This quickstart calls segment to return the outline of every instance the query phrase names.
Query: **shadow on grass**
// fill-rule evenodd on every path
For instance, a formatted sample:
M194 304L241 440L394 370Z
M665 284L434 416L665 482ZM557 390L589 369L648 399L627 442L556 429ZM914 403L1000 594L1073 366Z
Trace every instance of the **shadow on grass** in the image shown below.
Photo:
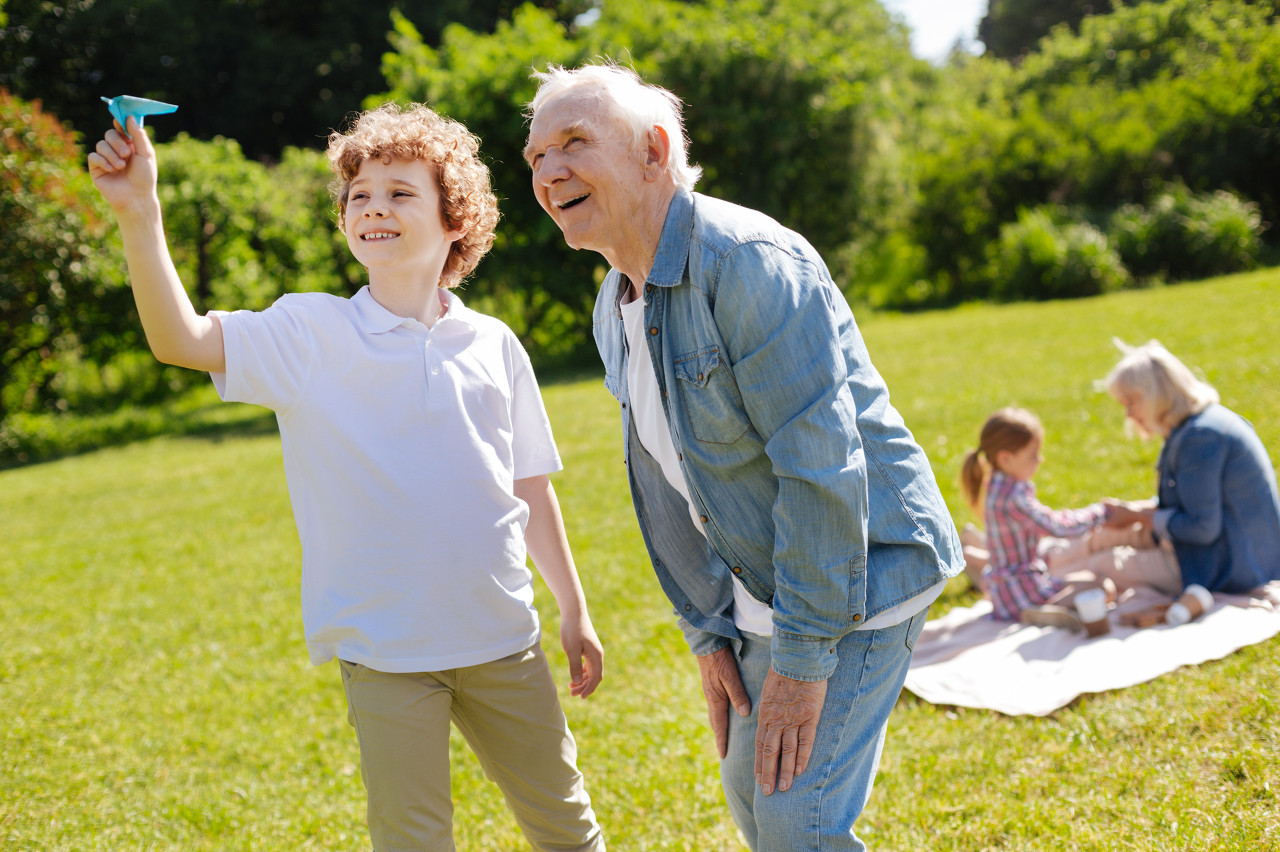
M123 446L161 436L184 437L216 442L277 434L277 425L274 413L261 407L218 403L191 406L164 405L147 408L125 408L104 416L82 417L70 415L29 418L20 421L8 420L0 427L0 471L52 462L112 447Z
M161 436L186 437L214 442L276 434L277 426L274 414L266 408L219 401L211 388L199 388L153 406L125 406L105 414L28 415L19 413L0 421L0 471L51 462L108 448L122 446ZM603 382L602 370L598 364L593 366L573 366L538 371L542 387L586 381Z

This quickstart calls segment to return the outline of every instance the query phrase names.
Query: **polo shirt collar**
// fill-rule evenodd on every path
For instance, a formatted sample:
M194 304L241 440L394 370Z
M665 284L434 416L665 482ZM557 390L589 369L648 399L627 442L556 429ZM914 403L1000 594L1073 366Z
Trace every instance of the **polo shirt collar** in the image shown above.
M370 334L384 333L405 325L422 325L415 320L398 316L388 310L373 298L368 285L364 285L350 300L355 308L359 324L363 331ZM471 309L467 308L458 297L450 291L444 290L445 309L437 323L449 320L456 320L474 330L475 324Z
M694 215L694 195L686 189L678 189L670 202L654 260L646 282L657 286L670 287L678 285L683 281L693 235Z

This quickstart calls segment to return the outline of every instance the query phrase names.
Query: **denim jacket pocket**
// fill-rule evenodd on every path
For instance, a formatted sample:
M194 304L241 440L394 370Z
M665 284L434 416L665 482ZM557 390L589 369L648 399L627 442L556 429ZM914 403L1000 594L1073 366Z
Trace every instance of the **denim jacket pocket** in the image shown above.
M710 346L676 358L674 368L684 409L693 434L698 440L709 443L730 444L742 437L750 426L737 385L730 372L722 362L718 346Z

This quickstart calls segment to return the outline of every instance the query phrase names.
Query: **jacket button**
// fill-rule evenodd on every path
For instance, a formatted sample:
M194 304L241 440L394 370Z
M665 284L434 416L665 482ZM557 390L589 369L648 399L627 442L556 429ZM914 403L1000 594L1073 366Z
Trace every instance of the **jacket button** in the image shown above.
M692 609L691 605L687 604L684 607L684 611L688 612Z
M853 619L853 621L857 622L861 620L862 616L861 614L854 614Z

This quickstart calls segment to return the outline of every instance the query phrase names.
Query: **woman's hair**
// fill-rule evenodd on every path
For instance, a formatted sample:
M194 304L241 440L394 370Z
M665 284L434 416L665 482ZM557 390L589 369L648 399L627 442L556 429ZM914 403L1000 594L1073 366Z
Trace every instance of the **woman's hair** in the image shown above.
M545 72L534 71L533 77L539 81L539 88L524 112L530 120L543 105L565 93L581 88L594 88L604 100L612 105L612 113L632 135L633 150L642 150L646 144L650 130L656 125L664 128L671 144L668 172L678 187L692 191L702 173L701 168L688 162L688 140L683 125L681 100L667 89L647 83L632 69L607 61L601 64L588 64L572 70L551 64Z
M1043 427L1036 416L1021 408L1005 407L990 415L981 429L978 447L968 452L963 461L960 477L960 484L962 495L971 508L978 512L984 484L990 471L994 467L997 454L1004 451L1016 452L1024 448L1034 439L1043 437Z
M1116 398L1136 399L1137 407L1142 413L1145 422L1133 421L1135 427L1145 436L1149 426L1154 426L1166 435L1186 418L1202 411L1208 406L1219 401L1219 394L1213 387L1195 376L1190 369L1155 339L1133 348L1117 338L1112 340L1122 353L1121 359L1102 382L1102 388Z
M452 244L441 275L440 286L453 289L473 270L492 245L499 215L496 195L491 191L489 170L479 156L479 139L456 121L442 117L425 105L412 103L402 107L389 103L358 115L346 135L335 131L329 136L327 156L335 177L329 188L339 208L339 226L346 231L345 215L350 187L364 162L375 157L387 162L394 159L424 160L433 166L438 181L442 224L449 230L464 230L463 236Z

